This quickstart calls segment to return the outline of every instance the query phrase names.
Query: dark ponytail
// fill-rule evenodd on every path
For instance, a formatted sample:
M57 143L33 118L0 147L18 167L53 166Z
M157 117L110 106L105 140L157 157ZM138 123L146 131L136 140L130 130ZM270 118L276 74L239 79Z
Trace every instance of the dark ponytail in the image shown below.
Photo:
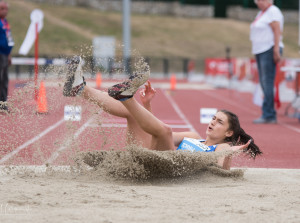
M230 142L234 145L238 145L245 144L251 139L251 143L250 144L244 151L244 152L248 153L251 158L255 159L256 155L258 155L262 154L262 153L259 148L254 142L254 139L249 135L240 127L240 123L238 117L233 113L229 111L225 110L219 110L219 112L221 112L225 114L228 118L229 126L229 130L233 131L233 135L231 137L227 137L225 140L228 142Z

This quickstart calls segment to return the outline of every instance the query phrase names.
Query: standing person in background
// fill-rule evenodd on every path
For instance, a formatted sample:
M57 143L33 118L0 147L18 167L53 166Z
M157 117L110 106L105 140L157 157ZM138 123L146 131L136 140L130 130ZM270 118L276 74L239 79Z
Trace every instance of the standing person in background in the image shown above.
M273 0L254 0L257 6L260 10L257 15L255 19L251 24L250 29L250 39L252 42L252 53L255 55L258 69L260 83L264 94L264 98L262 108L262 116L254 121L252 122L256 124L273 123L277 123L276 113L274 105L274 84L276 72L276 64L280 61L283 47L284 47L282 40L282 35L284 20L283 16L279 8L273 5Z
M8 112L8 108L6 104L7 99L8 87L8 67L11 63L11 56L10 54L14 44L11 33L10 26L6 18L6 17L8 13L8 4L4 1L0 0L0 112L4 111Z

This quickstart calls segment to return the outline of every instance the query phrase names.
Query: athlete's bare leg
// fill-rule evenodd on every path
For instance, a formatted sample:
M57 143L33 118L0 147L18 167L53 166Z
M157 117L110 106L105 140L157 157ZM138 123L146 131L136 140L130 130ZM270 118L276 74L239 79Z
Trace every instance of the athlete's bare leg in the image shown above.
M151 145L148 149L159 150L175 150L171 128L155 117L152 113L147 110L137 102L133 97L129 99L122 102L121 103L125 106L132 116L144 131L151 135L152 135Z
M127 120L127 143L138 143L147 148L150 148L151 136L142 129L137 122L132 116L127 109L121 102L114 99L109 96L108 96L107 92L105 92L92 88L88 86L85 86L82 92L81 96L87 100L98 105L100 107L106 112L112 115L119 117L126 118Z
M180 143L181 143L184 138L185 137L197 139L199 139L202 137L196 132L173 132L173 138L174 144L177 148L178 147Z

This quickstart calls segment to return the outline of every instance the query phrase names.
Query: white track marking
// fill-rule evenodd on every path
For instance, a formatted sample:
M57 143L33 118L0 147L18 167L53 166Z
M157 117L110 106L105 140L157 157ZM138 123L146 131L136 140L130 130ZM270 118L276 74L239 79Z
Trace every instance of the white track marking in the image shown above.
M259 115L259 113L254 111L251 109L247 108L242 105L237 103L232 100L230 100L226 98L221 98L218 96L217 96L211 92L205 91L201 91L205 94L211 97L213 97L213 98L226 103L232 106L237 107L240 109L241 109L253 115Z
M107 124L108 123L122 124L126 124L127 122L128 121L124 118L115 118L117 119L106 118L104 122ZM184 121L183 120L167 119L161 119L161 121L168 124L168 123L171 124L184 124Z
M109 123L105 124L91 124L88 126L94 128L109 127L126 128L127 126L127 124L120 124L112 123Z
M46 173L46 172L49 167L48 167L45 165L0 165L0 176L4 176L8 175L11 176L24 174L27 172L32 172L36 174ZM50 167L52 171L57 172L71 172L72 168L71 166L67 165L63 166L52 166Z
M258 115L258 113L253 111L253 110L240 105L230 100L222 98L221 100L218 96L217 96L213 94L206 92L208 91L203 91L203 93L209 96L221 101L238 108L243 110L248 113L252 115ZM300 133L300 129L295 127L288 124L282 123L283 122L278 122L278 124L282 126L298 133Z
M0 163L1 164L2 164L8 160L20 151L22 150L33 143L38 140L51 131L56 128L64 122L64 118L62 118L62 119L42 132L33 138L29 140L20 146L18 147L10 153L1 158Z
M68 165L56 166L50 166L48 167L45 165L0 165L0 175L1 177L6 176L10 176L21 175L27 172L38 174L42 174L45 173L49 169L54 172L61 173L68 173L72 171L80 171L80 170L73 166ZM258 173L256 174L262 173L279 174L279 173L283 174L287 174L295 176L295 180L299 173L300 173L300 169L294 169L272 168L231 168L232 170L237 169L239 169L246 170L245 174L250 173ZM7 180L11 180L13 178L9 179L5 179Z
M110 123L107 123L99 125L97 124L90 124L89 127L100 127L98 128L105 127L113 127L126 128L127 126L127 124L116 124ZM178 129L184 128L189 129L192 127L189 125L178 125L176 124L172 125L173 124L169 125L172 128L180 128Z
M69 139L66 143L53 153L52 154L50 158L45 162L48 164L50 164L57 159L61 151L65 150L71 142L75 139L89 126L93 119L94 118L91 118L86 122L78 129L74 135L74 138Z
M166 93L163 89L162 91L163 93L170 103L176 112L179 116L189 127L190 131L197 132L193 126L188 120L180 109L176 103L170 95L166 94Z
M300 129L287 124L279 122L279 124L289 129L296 131L298 133L300 133Z

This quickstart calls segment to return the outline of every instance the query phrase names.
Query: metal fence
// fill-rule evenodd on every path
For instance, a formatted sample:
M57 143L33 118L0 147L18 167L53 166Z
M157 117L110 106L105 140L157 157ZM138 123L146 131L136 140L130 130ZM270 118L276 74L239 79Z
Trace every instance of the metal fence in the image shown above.
M194 60L187 58L172 58L145 57L145 61L150 65L151 73L155 75L156 74L166 78L173 74L180 76L184 78L188 76L189 73L203 73L204 69L205 63L204 59ZM85 63L83 68L84 72L88 73L93 77L99 72L108 77L113 77L114 74L124 74L124 65L121 58L106 58L102 60L108 61L108 66L104 67L101 61L95 61L93 57L85 57L84 59ZM34 57L28 57L26 58L22 57L13 57L12 64L9 68L9 73L17 78L33 78L34 74ZM38 63L39 73L40 73L47 77L52 75L55 73L64 72L66 71L62 69L58 69L59 67L66 68L66 58L54 58L44 57L39 59ZM135 69L135 65L136 61L141 58L130 58L130 69L132 73Z

